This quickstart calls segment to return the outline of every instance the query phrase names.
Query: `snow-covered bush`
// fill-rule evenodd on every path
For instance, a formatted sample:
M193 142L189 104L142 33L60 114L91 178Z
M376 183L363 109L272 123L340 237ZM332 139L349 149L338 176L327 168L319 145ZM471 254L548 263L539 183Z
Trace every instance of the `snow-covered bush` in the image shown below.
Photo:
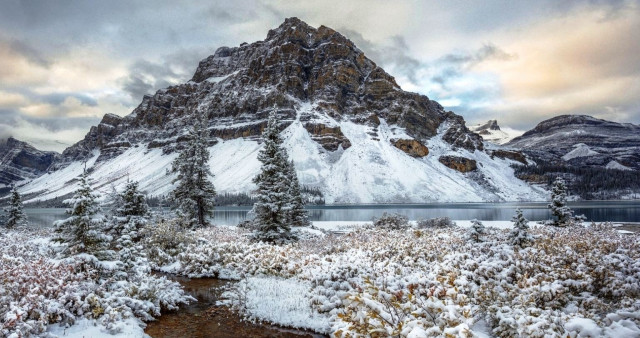
M161 219L156 222L147 226L142 230L143 236L143 245L150 260L155 263L154 267L161 266L175 260L179 253L183 252L188 244L195 241L190 232L184 229L179 219Z
M165 268L169 271L190 276L214 276L244 280L229 290L227 302L249 318L267 320L289 325L293 319L261 312L256 304L264 301L261 297L277 293L278 297L269 298L269 309L293 307L313 310L296 317L296 327L305 327L322 333L346 336L412 336L445 335L464 336L472 333L475 321L483 321L488 328L486 334L507 337L522 335L535 336L542 332L554 336L574 336L584 328L575 325L574 319L590 320L597 325L599 332L630 332L636 335L640 333L640 319L633 315L640 311L640 248L637 235L622 236L610 229L595 232L589 228L556 229L538 228L529 229L530 235L540 237L523 248L514 248L509 239L511 231L494 229L484 234L484 243L468 242L466 228L434 228L428 230L398 231L376 228L361 229L344 235L301 236L301 241L284 245L252 242L248 230L221 227L214 229L202 229L192 233L195 240ZM294 289L307 292L280 292L281 288Z
M131 274L126 280L117 280L110 277L105 277L104 270L119 269L117 262L100 261L94 256L86 254L75 255L60 260L54 259L58 248L49 240L53 233L48 229L26 232L13 231L0 238L0 336L7 337L36 336L44 334L49 324L60 323L70 325L83 318L94 319L109 333L117 333L125 319L135 317L141 320L150 320L159 315L162 309L176 309L178 305L194 299L186 295L178 283L149 274L148 270Z
M393 230L398 230L405 229L409 227L408 218L407 216L395 213L391 214L384 212L382 216L373 219L373 227L375 228Z
M509 236L510 240L513 245L523 247L527 245L532 242L534 238L529 232L528 220L524 216L521 210L518 208L515 214L512 219L513 224L513 228Z
M483 241L482 237L484 236L486 232L485 227L482 223L476 219L471 220L471 226L468 231L468 239L471 241L478 243Z
M440 217L436 218L419 220L417 223L417 227L422 229L429 228L447 228L454 227L457 225L448 217Z

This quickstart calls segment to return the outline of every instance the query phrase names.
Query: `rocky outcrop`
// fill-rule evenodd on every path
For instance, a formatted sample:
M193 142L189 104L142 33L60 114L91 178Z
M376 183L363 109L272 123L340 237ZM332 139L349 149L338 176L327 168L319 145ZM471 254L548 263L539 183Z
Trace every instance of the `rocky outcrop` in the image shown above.
M342 149L346 149L350 147L351 143L348 138L344 135L339 127L330 127L321 123L307 123L303 125L310 134L312 139L321 145L325 149L329 151L335 151L342 147Z
M526 165L528 163L525 156L520 152L515 151L499 150L494 150L492 151L491 152L491 158L496 157L504 159L508 159L519 162Z
M277 28L269 31L265 40L230 48L222 47L200 62L191 80L186 83L166 88L144 97L140 105L129 115L123 118L107 114L99 125L92 128L83 140L63 152L63 163L87 158L95 148L102 150L98 161L106 160L122 152L126 147L109 146L141 143L156 147L162 146L167 153L175 148L168 145L167 140L178 140L193 119L193 115L205 115L208 120L212 138L229 139L243 137L255 138L259 136L269 112L275 108L282 123L289 123L297 118L315 125L327 123L315 120L318 115L341 121L347 120L376 127L383 118L388 124L403 127L408 135L423 143L436 134L443 123L447 123L444 139L455 147L461 147L469 150L482 149L482 139L467 129L462 118L454 113L445 111L441 105L425 96L403 91L392 77L372 61L345 36L328 27L313 28L297 18L289 18ZM340 131L315 126L308 128L313 138L328 150L333 151L340 145L344 150L351 144ZM311 103L314 109L302 111L297 117L301 102Z
M415 140L411 139L399 139L395 140L391 140L392 144L397 148L408 154L410 156L414 157L419 158L427 156L429 152L428 148L421 143Z
M475 160L457 156L442 156L438 159L442 164L452 169L456 170L460 172L465 173L477 170L477 165Z
M131 140L127 138L116 139L117 136L122 134L125 130L126 126L122 124L123 118L117 115L111 114L106 114L97 126L92 126L90 130L81 141L64 150L61 158L63 162L54 164L58 168L63 166L67 163L74 161L83 161L91 157L93 150L100 149L101 153L100 160L107 160L120 154L126 150L131 144Z
M39 150L25 142L20 141L9 136L8 140L0 141L0 184L7 185L26 179L34 178L46 172L59 154L54 152Z
M477 149L482 151L484 148L482 141L482 137L470 131L465 125L464 119L461 117L449 112L451 115L450 120L456 121L448 128L443 136L443 140L451 144L455 147L460 147L472 152Z

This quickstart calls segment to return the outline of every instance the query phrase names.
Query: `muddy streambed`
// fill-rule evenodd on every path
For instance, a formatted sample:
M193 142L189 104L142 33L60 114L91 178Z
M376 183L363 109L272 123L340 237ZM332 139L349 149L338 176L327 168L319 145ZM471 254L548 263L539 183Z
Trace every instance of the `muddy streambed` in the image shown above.
M220 288L235 282L210 278L200 278L192 279L173 276L166 276L182 284L187 293L196 298L197 302L181 306L178 311L164 312L156 321L148 323L145 332L152 337L191 337L195 338L214 337L269 337L292 338L309 337L325 337L309 331L286 328L262 323L252 323L244 320L237 314L232 312L227 306L215 306L222 292Z

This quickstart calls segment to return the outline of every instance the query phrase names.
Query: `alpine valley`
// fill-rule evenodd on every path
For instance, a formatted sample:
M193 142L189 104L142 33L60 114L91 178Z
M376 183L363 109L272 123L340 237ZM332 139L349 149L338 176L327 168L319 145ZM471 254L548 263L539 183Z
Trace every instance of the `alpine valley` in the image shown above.
M543 181L518 179L514 168L550 158L555 161L635 172L639 169L640 127L613 123L586 117L561 117L540 123L535 129L503 145L483 141L483 137L466 127L464 119L423 95L403 91L393 77L369 59L349 39L328 27L313 28L296 18L289 18L277 28L269 31L265 40L232 48L222 47L200 62L191 80L144 97L138 107L125 117L108 114L77 143L58 154L40 152L25 145L20 146L32 157L20 157L23 166L17 168L13 157L5 161L8 151L2 150L1 184L16 182L27 202L44 201L68 195L77 188L77 178L86 166L97 190L106 193L114 186L119 190L129 180L139 180L141 189L150 195L164 195L173 189L171 164L185 140L196 115L204 116L208 122L211 165L215 186L219 193L250 193L255 187L252 179L259 171L260 136L271 110L277 111L284 143L295 164L301 184L321 192L326 203L462 202L544 200L549 196ZM495 120L487 126L485 135L500 131ZM497 138L502 143L513 137L503 132ZM581 137L569 138L557 136L568 132ZM554 146L558 137L564 139L560 146Z

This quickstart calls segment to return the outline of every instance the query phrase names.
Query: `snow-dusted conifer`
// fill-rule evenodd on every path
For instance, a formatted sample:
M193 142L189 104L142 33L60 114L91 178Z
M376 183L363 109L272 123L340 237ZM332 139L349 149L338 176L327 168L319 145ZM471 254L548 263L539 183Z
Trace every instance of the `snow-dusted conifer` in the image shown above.
M64 200L64 203L72 207L66 211L70 217L66 219L54 222L55 230L58 234L57 241L67 244L67 247L63 254L66 256L72 256L76 254L86 253L96 256L99 260L110 259L111 253L108 249L108 242L111 238L103 233L104 229L104 218L101 214L101 209L96 199L100 196L90 187L88 176L85 171L80 177L80 185L71 199Z
M523 247L534 240L533 236L528 232L529 227L528 224L529 221L525 218L521 210L516 208L516 213L512 219L514 225L513 229L510 234L510 238L511 244L518 246Z
M567 191L565 183L562 178L558 177L553 184L551 198L551 203L547 205L550 210L551 208L551 213L554 220L551 224L558 226L567 226L572 222L573 218L573 211L566 205L567 199Z
M128 182L124 190L114 199L117 204L115 206L115 212L108 226L108 232L112 237L112 247L118 250L118 254L126 270L130 272L141 267L146 268L146 261L142 246L139 244L143 227L149 223L149 208L142 193L138 190L138 182Z
M255 235L256 239L269 242L282 242L293 238L290 229L288 222L290 207L288 164L286 154L282 147L282 140L279 134L275 110L270 113L267 125L262 135L263 147L258 154L258 158L262 163L260 173L253 179L257 186L257 198L252 211L255 215L254 221L258 230Z
M211 181L212 174L208 163L209 159L209 152L207 146L207 142L208 132L206 126L201 117L198 116L190 133L190 137L189 141L179 155L174 161L172 167L172 172L177 173L177 176L172 183L177 183L175 190L171 193L171 198L177 206L178 214L186 223L190 227L203 226L207 225L206 217L213 216L214 200L216 193L213 183Z
M287 169L289 182L289 209L288 221L290 225L299 227L304 226L308 226L312 223L309 221L308 212L304 208L304 202L300 190L300 186L293 160L288 163Z
M482 237L485 233L485 227L481 222L474 218L471 222L472 224L468 232L468 239L477 243L481 242L483 241Z
M23 206L20 195L14 185L10 193L11 195L9 205L7 209L5 210L7 214L6 228L12 229L18 226L25 226L28 224L26 215L23 210Z

